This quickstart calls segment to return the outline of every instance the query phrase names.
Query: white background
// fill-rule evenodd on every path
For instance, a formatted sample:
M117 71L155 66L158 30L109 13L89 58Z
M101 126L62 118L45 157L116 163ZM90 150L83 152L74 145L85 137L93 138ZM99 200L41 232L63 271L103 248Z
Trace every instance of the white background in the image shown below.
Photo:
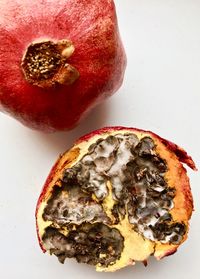
M44 134L27 129L9 117L2 114L0 116L0 161L1 179L0 208L0 277L4 279L47 278L52 279L72 278L76 279L83 278L91 279L96 278L110 279L114 278L155 279L193 279L200 278L200 218L200 175L189 170L189 174L195 203L195 211L192 218L188 242L184 243L176 254L159 262L151 258L146 269L140 262L134 267L129 267L113 274L95 272L93 267L78 264L72 260L67 260L64 265L59 264L56 258L42 253L37 242L34 217L35 205L42 186L51 167L59 154L71 146L74 140L85 133L97 128L109 125L124 125L151 130L187 149L200 169L200 24L200 0L116 0L116 4L121 32L128 58L128 65L124 84L117 94L95 109L89 117L83 121L79 127L69 133Z

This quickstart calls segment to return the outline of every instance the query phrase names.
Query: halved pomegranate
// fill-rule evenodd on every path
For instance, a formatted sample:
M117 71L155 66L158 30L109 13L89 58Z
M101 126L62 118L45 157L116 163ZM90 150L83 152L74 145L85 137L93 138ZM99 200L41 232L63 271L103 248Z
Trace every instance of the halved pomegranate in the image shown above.
M97 271L114 271L128 265L132 265L137 261L146 261L150 255L154 255L158 260L175 252L179 246L186 240L189 227L189 221L193 208L193 201L188 177L182 163L187 164L191 169L196 170L193 160L183 149L151 132L132 128L118 127L111 127L98 130L79 139L72 148L61 156L51 171L40 196L37 206L36 217L38 237L42 249L56 255L61 263L67 258L75 258L79 262L87 263L95 266Z
M21 0L15 1L1 0L0 29L0 110L9 114L30 128L46 131L57 131L71 129L83 118L90 109L116 92L122 83L126 66L126 57L119 33L116 12L113 0L50 0L46 1L36 0Z

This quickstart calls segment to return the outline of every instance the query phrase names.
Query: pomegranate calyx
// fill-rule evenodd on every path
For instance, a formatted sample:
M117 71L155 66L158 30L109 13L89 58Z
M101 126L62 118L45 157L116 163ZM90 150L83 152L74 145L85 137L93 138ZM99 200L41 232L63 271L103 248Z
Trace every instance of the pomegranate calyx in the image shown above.
M67 40L61 40L56 43L52 41L46 41L31 43L28 47L22 60L21 64L25 79L31 84L40 87L45 88L49 88L54 86L58 84L65 85L69 85L75 82L79 78L79 73L77 69L73 66L67 63L67 59L72 55L75 49L71 41Z

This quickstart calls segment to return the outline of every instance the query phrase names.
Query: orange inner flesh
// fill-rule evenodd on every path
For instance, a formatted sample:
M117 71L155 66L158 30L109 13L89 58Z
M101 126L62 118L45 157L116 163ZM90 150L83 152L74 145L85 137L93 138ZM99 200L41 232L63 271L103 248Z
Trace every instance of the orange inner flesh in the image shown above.
M126 130L116 131L112 130L100 135L96 135L86 141L81 142L77 144L69 151L64 154L58 161L56 168L50 176L50 181L38 208L37 215L38 234L41 242L42 242L42 237L46 228L53 223L49 221L46 221L42 218L43 212L51 195L54 185L59 184L58 182L62 176L64 170L73 166L88 152L88 148L100 138L105 138L110 135L114 135L128 133L133 133L140 139L147 137L153 138L156 148L155 150L158 156L165 160L167 165L167 170L164 178L171 187L176 189L176 195L173 200L174 204L173 208L169 211L173 217L173 221L184 222L186 226L188 230L188 219L190 218L192 210L192 204L187 201L186 193L190 195L189 181L186 175L186 172L182 165L179 161L175 154L168 150L166 146L155 136L150 133L144 132ZM134 231L133 230L133 225L130 224L127 215L126 218L122 220L116 225L109 226L119 230L124 239L124 247L120 259L115 262L114 264L107 267L103 267L97 264L96 269L99 271L114 271L130 264L134 264L135 261L145 261L152 253L158 259L160 259L166 255L173 253L182 242L186 240L187 236L187 231L179 245L157 242L153 242ZM109 194L104 201L104 208L108 214L112 215L111 211L113 203L111 191L109 191ZM61 233L67 235L68 231L58 228ZM112 184L109 181L107 188L111 190Z

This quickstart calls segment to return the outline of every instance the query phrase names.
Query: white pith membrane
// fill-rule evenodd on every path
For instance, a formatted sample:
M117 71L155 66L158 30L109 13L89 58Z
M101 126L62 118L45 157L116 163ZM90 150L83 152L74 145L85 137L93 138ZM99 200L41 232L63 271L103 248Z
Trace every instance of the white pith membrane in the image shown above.
M137 233L140 238L148 239L151 242L178 245L183 239L186 232L186 225L182 222L174 221L169 211L174 207L173 199L176 194L175 188L168 185L164 177L167 170L167 163L156 154L154 141L150 137L146 137L139 139L134 133L128 134L118 134L99 139L88 148L88 152L74 165L70 168L65 169L63 175L58 183L54 185L51 196L47 202L42 215L44 221L50 222L50 226L46 228L42 238L44 248L57 256L62 263L66 257L74 257L80 262L107 267L114 265L118 261L119 261L125 247L124 243L126 240L119 230L120 224L127 220L131 226L131 231L128 233ZM109 197L110 205L105 206L105 202Z

